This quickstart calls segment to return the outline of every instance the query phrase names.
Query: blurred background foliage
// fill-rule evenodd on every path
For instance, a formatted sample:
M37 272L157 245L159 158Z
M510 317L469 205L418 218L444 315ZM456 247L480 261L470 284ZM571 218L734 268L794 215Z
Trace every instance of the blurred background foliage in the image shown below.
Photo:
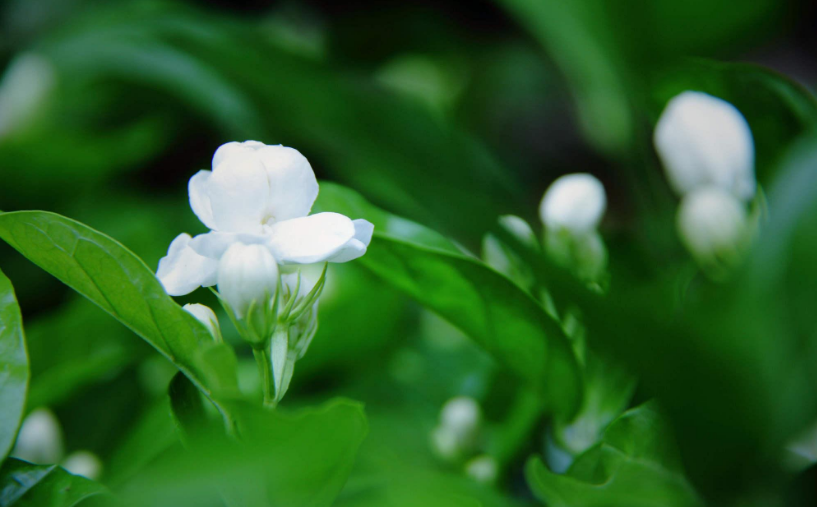
M611 204L603 229L611 251L612 288L604 301L582 290L521 245L513 245L557 299L581 306L590 345L640 379L632 404L656 396L678 438L680 453L671 470L685 470L701 497L720 505L809 505L814 498L812 461L800 464L796 474L780 465L783 446L817 419L817 338L814 334L817 142L809 135L817 123L817 109L809 90L817 81L816 9L809 1L655 0L649 2L510 0L460 2L189 1L6 0L0 8L0 143L1 209L46 209L77 219L121 241L154 268L177 231L204 232L187 205L186 179L208 165L215 147L227 141L253 139L296 147L307 156L320 178L343 183L382 209L432 228L474 253L488 231L504 237L496 218L509 212L526 218L538 232L537 204L548 184L565 172L592 172L604 182ZM288 405L308 405L340 395L364 402L370 430L337 505L525 505L560 485L536 464L528 466L536 484L527 486L522 471L529 455L546 453L548 436L533 429L543 414L525 409L526 390L461 332L385 283L362 264L332 265L321 305L321 326L308 355L299 363ZM25 320L32 373L28 407L51 406L63 424L67 450L90 449L105 461L104 484L128 492L161 471L158 458L181 460L165 393L175 370L132 333L3 244L0 264L14 284ZM667 100L687 88L705 91L728 99L748 118L756 140L758 181L768 194L770 213L753 255L731 280L715 285L696 275L674 235L675 205L652 149L652 128ZM503 459L500 487L481 486L433 458L428 439L444 401L458 394L480 400ZM606 440L620 442L644 436L632 422L652 417L652 408L630 414ZM590 496L585 505L636 505L628 497ZM256 389L253 363L239 364L243 388ZM602 447L582 461L607 467ZM615 399L606 410L618 414L629 402ZM208 293L187 299L216 303Z

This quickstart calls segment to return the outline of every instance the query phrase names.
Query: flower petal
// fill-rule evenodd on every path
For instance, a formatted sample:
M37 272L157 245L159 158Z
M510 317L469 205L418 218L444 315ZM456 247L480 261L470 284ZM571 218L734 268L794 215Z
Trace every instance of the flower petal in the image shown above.
M231 245L235 243L241 243L246 245L257 244L263 244L267 241L268 237L260 234L224 232L213 231L208 233L198 235L190 241L189 246L198 254L211 259L219 260Z
M191 239L189 234L183 233L176 237L170 245L167 256L163 257L159 262L157 276L168 294L172 296L181 296L191 292L200 286L211 286L216 284L218 262L198 254L189 246Z
M189 199L192 210L205 226L211 229L215 229L215 223L213 219L213 215L208 192L208 186L212 174L211 171L201 170L190 179L188 185Z
M325 261L335 254L354 238L355 232L355 226L349 218L339 214L326 212L276 223L269 228L269 238L267 244L279 264L307 264Z
M253 153L245 153L227 158L217 166L209 180L208 190L215 229L228 232L260 232L261 225L265 218L265 212L269 198L269 185L264 167Z
M248 141L242 142L229 142L222 145L217 149L213 157L212 164L212 168L214 169L224 161L227 159L237 155L251 153L265 146L263 143L256 141Z
M264 147L256 151L266 170L269 181L270 193L266 214L272 221L283 221L308 215L318 194L318 184L314 173L307 159L298 151L292 148L277 145Z
M365 254L372 237L374 228L373 224L363 219L358 219L353 221L355 229L354 237L350 240L339 250L327 260L331 262L341 263L350 261L360 257Z

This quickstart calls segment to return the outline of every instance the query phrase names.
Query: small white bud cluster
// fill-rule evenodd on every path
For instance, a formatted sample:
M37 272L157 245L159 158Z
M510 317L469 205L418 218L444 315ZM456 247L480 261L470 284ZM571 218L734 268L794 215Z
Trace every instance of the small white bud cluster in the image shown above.
M545 193L540 206L540 217L545 227L545 247L548 254L558 263L565 267L573 269L581 279L591 282L597 282L606 268L607 256L606 249L597 229L606 210L606 193L600 181L592 175L584 173L575 173L559 177L550 186Z
M727 267L737 260L751 233L747 204L755 195L754 148L751 131L746 120L733 105L721 99L699 92L687 91L670 100L659 120L654 133L654 143L672 189L682 198L677 217L677 226L680 237L685 246L701 265L712 268Z
M432 440L433 448L440 458L449 462L458 462L472 453L477 448L482 416L480 406L473 398L461 396L453 398L446 402L441 411L439 423L432 433Z
M93 453L86 450L75 451L63 459L64 451L62 432L59 422L53 413L45 408L38 408L30 413L24 420L18 433L16 442L11 456L31 463L44 465L59 464L70 473L83 476L93 480L100 477L102 470L102 461Z

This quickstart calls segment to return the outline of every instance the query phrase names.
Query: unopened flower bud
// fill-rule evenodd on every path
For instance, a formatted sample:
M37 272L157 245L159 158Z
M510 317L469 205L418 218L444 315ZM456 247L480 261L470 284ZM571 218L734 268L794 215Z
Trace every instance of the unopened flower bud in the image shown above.
M491 484L495 483L498 476L498 466L495 459L488 455L482 455L474 458L465 465L465 470L467 475L478 482L485 484Z
M12 452L11 456L36 464L55 464L59 462L63 452L62 436L59 422L51 411L44 408L40 408L33 411L25 418L18 434L16 444Z
M439 423L431 435L434 450L440 457L448 461L458 461L472 453L476 446L481 424L481 411L479 405L474 399L467 397L456 397L448 401L441 410Z
M656 126L654 134L654 143L671 185L676 193L682 196L698 188L711 185L717 186L744 200L754 197L756 185L754 170L754 146L750 128L746 120L733 105L723 100L701 92L687 91L669 101Z
M193 304L185 304L182 308L192 315L204 325L217 342L221 342L222 339L219 322L215 314L212 309L202 304L195 303Z
M540 216L546 228L553 231L565 230L574 235L582 235L593 231L598 227L606 208L606 195L603 186L600 181L590 174L582 173L563 175L553 182L547 190L540 205Z
M67 457L62 464L63 468L72 474L82 476L92 480L98 479L101 474L103 465L100 459L93 453L84 450L74 452Z
M748 219L744 204L729 192L713 186L709 186L694 191L685 196L678 211L677 225L681 239L690 252L700 261L706 263L733 262L739 255L740 249L746 239Z
M218 289L220 296L229 304L238 319L244 317L252 305L261 306L275 295L278 285L279 276L278 265L272 255L266 247L259 245L247 245L240 243L234 243L225 253L220 261L218 271Z

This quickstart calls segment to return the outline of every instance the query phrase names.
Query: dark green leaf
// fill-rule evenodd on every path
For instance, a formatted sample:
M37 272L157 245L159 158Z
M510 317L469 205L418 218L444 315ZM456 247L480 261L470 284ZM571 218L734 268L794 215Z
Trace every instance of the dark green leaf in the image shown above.
M90 497L108 493L107 490L101 485L83 477L72 475L57 465L34 465L18 459L8 458L0 469L0 506L7 507L71 507Z
M536 496L550 507L616 507L620 506L641 507L689 507L702 505L694 490L684 477L673 439L667 425L660 414L647 404L628 411L610 425L599 443L578 457L566 474L554 474L537 458L530 459L526 471L527 479Z
M7 277L0 270L0 408L0 463L6 456L15 440L25 407L29 376L29 364L22 324L20 309L16 300L13 288Z
M424 227L392 216L366 203L351 191L337 186L323 184L318 205L320 209L340 212L355 218L371 218L375 224L375 235L366 255L357 261L393 285L411 296L461 329L501 363L530 383L559 417L571 417L578 408L581 397L581 379L573 352L561 328L532 298L509 279L477 260L457 252L452 245Z
M234 355L228 346L215 343L206 328L169 297L151 270L136 256L116 241L82 224L53 213L34 211L0 213L0 236L30 260L72 288L92 301L143 338L171 361L211 399L229 398L237 392Z
M368 430L362 407L359 403L338 399L317 408L286 412L282 410L268 411L250 405L238 404L232 407L232 413L237 414L238 438L227 438L219 428L202 424L197 427L186 426L185 431L189 436L187 449L180 453L170 453L125 486L123 496L135 505L196 505L196 499L206 499L220 493L231 505L284 505L292 507L330 506L343 487L350 472L358 449ZM178 408L196 406L196 391L182 385L188 380L178 376L171 391L172 403L178 420L185 424L192 420L193 412L179 413Z

